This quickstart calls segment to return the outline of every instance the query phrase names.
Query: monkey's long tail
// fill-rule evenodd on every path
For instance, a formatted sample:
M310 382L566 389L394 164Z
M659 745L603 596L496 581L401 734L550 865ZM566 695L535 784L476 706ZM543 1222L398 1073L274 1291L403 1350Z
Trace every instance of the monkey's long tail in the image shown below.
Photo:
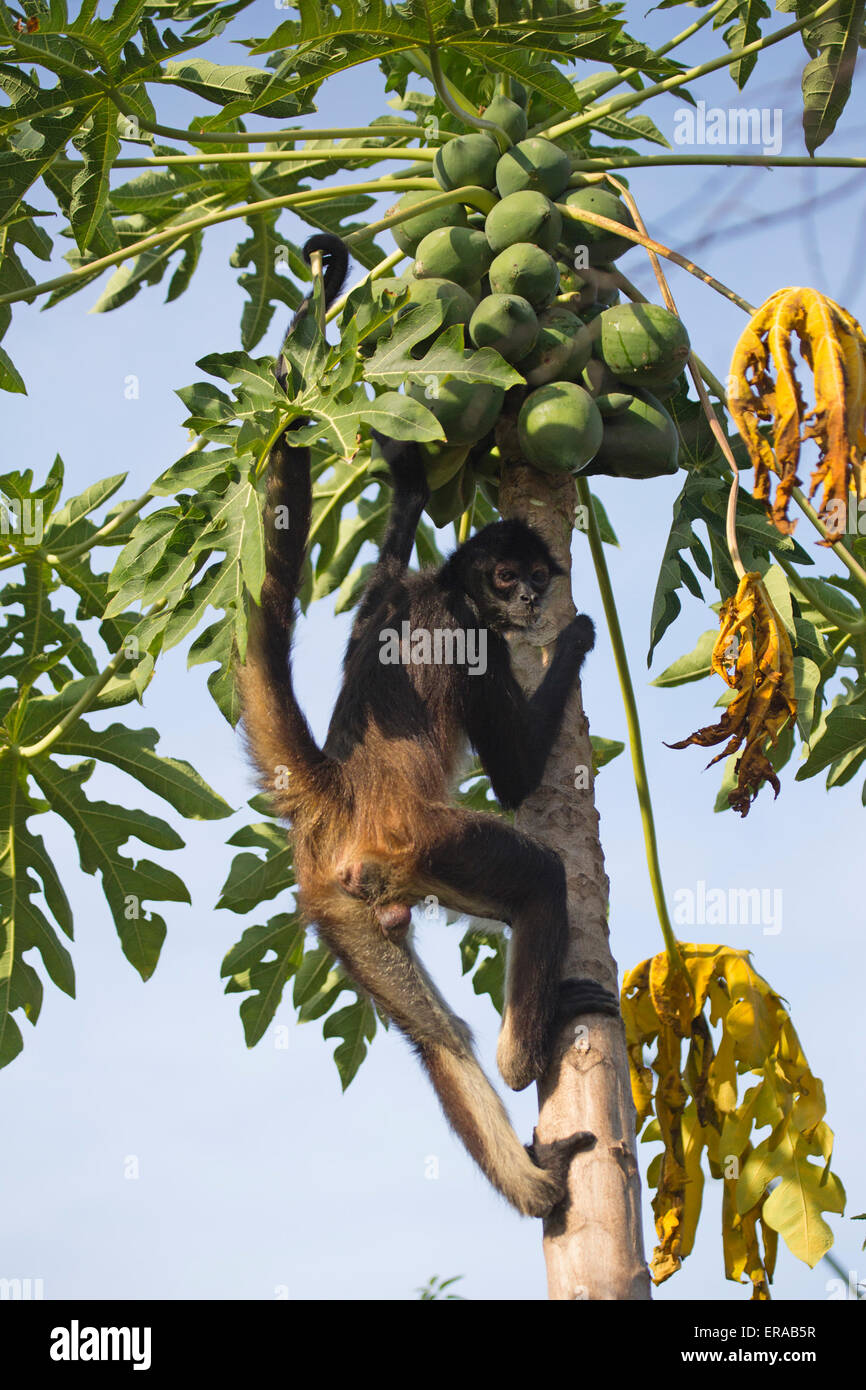
M334 774L334 765L318 747L295 696L291 670L291 646L295 617L295 606L311 522L312 492L308 449L290 446L291 425L273 446L269 457L264 518L266 575L258 608L251 606L246 663L237 673L247 741L277 814L292 818L308 798L324 791ZM323 254L325 300L330 303L343 285L349 258L343 241L326 233L309 238L302 251L308 262L314 250ZM292 324L293 328L310 303L305 300ZM282 381L285 375L282 361L277 374Z
M593 1144L593 1136L584 1133L534 1149L538 1162L534 1161L514 1131L504 1107L474 1055L469 1030L461 1020L455 1017L407 943L400 943L360 925L360 908L357 927L347 932L345 915L339 925L318 919L319 933L356 981L362 985L411 1042L430 1077L448 1121L494 1187L522 1214L545 1217L564 1196L568 1165L574 1153Z
M289 447L284 436L273 447L268 465L265 528L266 572L258 608L250 606L246 663L238 672L245 733L249 748L277 814L291 818L310 795L323 788L322 781L328 777L329 761L318 747L295 695L291 669L291 645L295 616L295 604L311 518L311 489L307 452Z

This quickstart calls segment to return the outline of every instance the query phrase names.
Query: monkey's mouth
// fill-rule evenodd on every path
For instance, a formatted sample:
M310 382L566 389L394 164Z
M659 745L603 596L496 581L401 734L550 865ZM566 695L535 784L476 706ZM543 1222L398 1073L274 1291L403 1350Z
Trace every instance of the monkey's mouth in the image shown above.
M503 630L508 631L530 632L539 627L542 615L537 611L529 613L523 610L508 614L502 626Z
M528 611L524 608L515 615L515 625L525 630L533 630L539 626L543 617L543 611L541 607L533 606Z

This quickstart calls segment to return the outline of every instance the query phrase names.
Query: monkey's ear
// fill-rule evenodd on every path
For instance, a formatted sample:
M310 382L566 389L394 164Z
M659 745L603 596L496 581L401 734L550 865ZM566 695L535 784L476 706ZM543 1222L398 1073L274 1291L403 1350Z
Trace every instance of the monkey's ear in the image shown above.
M561 576L566 574L566 570L555 560L553 556L549 554L548 568L552 577Z

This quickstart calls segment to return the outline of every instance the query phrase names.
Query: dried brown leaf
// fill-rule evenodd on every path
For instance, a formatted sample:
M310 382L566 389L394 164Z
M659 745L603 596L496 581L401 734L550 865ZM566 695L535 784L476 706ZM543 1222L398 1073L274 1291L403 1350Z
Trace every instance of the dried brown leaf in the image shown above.
M764 780L769 782L778 796L780 784L765 752L767 740L774 746L783 727L796 716L797 705L794 682L793 652L788 635L757 571L743 576L734 597L725 601L720 611L720 632L712 652L712 668L736 694L716 725L705 727L669 747L680 750L692 744L706 748L725 742L725 748L711 760L709 766L741 749L736 765L737 785L729 795L730 804L745 817Z
M756 312L737 344L730 368L729 407L748 449L755 472L754 496L765 504L772 521L781 532L789 535L796 525L787 518L790 495L800 481L797 472L802 442L815 439L820 451L819 463L812 475L809 497L823 487L819 513L833 538L844 531L849 491L862 498L866 484L866 337L859 323L842 307L813 289L794 287L778 291ZM796 372L794 339L802 357L813 373L815 408L808 410ZM761 425L772 424L773 449L760 430ZM770 474L775 471L779 480L774 499L770 499Z

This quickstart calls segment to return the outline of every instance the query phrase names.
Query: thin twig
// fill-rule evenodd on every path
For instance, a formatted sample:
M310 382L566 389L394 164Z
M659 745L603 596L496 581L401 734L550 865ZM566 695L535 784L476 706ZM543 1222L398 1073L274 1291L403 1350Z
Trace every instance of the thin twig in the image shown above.
M660 243L623 224L581 208L576 208L558 202L557 207L562 215L572 221L585 222L622 236L656 254L670 260L701 280L751 316L756 312L755 307L733 290L688 259Z

